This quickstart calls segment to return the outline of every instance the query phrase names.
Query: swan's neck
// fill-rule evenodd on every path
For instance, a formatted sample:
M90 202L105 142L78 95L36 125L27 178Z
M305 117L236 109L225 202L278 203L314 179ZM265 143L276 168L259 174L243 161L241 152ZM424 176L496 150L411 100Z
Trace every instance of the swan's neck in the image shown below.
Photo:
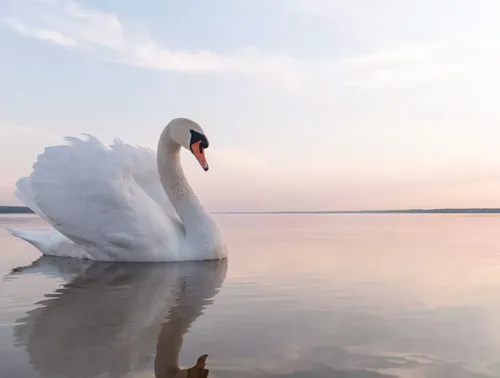
M184 225L188 237L201 229L211 231L212 225L212 219L202 205L187 181L180 163L180 152L181 146L169 137L167 129L162 135L159 142L158 151L158 169L162 185L168 197Z

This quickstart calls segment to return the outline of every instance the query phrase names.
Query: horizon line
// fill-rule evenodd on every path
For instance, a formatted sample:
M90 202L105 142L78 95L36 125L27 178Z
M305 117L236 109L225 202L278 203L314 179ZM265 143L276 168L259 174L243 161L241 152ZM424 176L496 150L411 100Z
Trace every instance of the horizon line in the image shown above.
M413 209L394 209L350 210L288 210L266 211L215 211L210 213L217 214L371 214L410 213L500 213L500 208L424 208L415 208Z
M352 210L286 210L264 211L212 211L211 214L389 214L393 213L397 214L408 213L500 213L500 208L494 208L483 207L479 208L421 208L399 209L374 209ZM0 205L0 213L10 213L11 210L14 213L34 213L29 207L13 205Z

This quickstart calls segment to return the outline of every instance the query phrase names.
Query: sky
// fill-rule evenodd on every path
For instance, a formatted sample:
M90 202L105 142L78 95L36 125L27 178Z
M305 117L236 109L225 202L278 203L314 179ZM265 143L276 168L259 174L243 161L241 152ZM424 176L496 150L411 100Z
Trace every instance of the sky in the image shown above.
M211 169L206 174L186 151L182 161L191 184L209 211L240 211L384 209L448 207L500 207L500 68L500 2L493 0L349 0L193 0L189 1L155 0L144 2L129 0L1 0L0 11L0 204L19 204L14 195L15 180L30 173L32 165L45 146L63 143L63 136L91 133L107 144L116 136L128 143L155 146L163 127L173 118L188 117L202 125L211 143L206 155Z

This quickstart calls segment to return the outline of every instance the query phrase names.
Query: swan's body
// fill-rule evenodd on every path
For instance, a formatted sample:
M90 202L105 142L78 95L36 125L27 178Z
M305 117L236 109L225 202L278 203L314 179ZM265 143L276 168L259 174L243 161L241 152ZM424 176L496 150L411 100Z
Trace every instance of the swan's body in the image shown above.
M105 261L178 261L220 259L226 257L227 252L216 223L203 207L186 180L180 164L180 147L191 150L204 169L208 170L203 150L209 146L200 125L187 119L175 119L166 126L159 140L157 157L150 149L127 145L118 140L109 148L90 135L87 140L67 138L70 144L49 147L39 156L30 176L21 178L17 183L16 196L55 229L44 231L8 230L14 235L32 244L45 255L74 257Z

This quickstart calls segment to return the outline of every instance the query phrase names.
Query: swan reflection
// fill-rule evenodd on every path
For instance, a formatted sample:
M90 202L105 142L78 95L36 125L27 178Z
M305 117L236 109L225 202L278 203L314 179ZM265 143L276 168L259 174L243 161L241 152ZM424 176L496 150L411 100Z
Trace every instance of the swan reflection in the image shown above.
M26 349L31 364L42 377L52 378L61 377L124 377L133 372L147 371L153 364L156 378L185 377L206 377L208 372L203 370L205 357L200 350L200 359L190 371L179 371L178 359L184 336L195 321L212 302L224 280L227 269L227 260L162 264L123 264L81 261L77 262L70 260L71 267L60 268L61 259L43 257L23 272L34 270L54 274L54 270L60 270L62 275L73 273L73 278L59 290L49 295L22 319L18 320L14 332L18 344Z

